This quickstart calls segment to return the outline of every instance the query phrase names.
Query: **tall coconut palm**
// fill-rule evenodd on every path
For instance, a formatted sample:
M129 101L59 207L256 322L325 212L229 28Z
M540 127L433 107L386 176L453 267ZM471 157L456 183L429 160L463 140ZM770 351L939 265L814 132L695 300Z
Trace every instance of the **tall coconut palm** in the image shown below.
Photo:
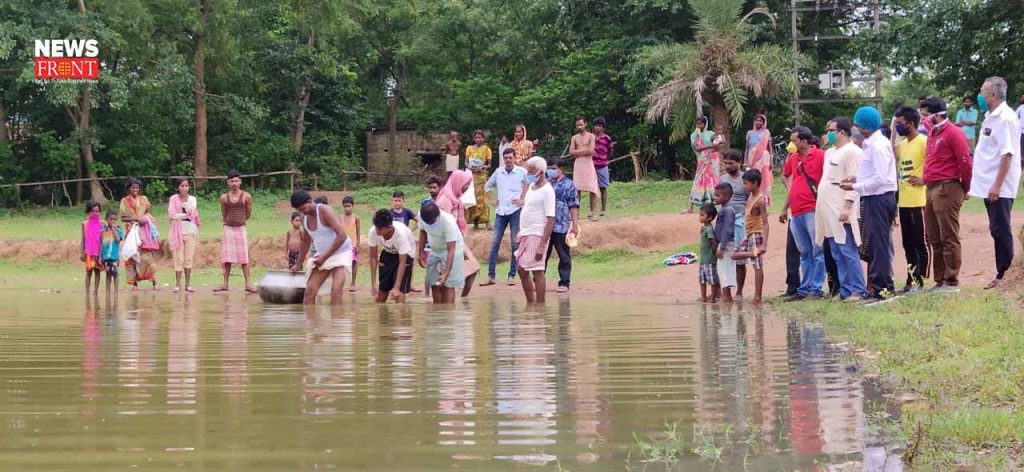
M789 48L773 44L753 44L754 35L758 30L758 26L750 23L751 17L766 16L774 23L774 18L766 7L757 7L743 15L744 0L688 0L695 17L695 39L694 43L657 45L646 48L639 57L640 65L657 72L656 87L642 101L647 107L647 120L671 123L673 129L672 140L684 139L696 117L703 114L705 107L710 108L712 123L731 123L734 127L741 124L750 92L758 97L783 90L794 92L797 86L795 78L798 70L805 60Z

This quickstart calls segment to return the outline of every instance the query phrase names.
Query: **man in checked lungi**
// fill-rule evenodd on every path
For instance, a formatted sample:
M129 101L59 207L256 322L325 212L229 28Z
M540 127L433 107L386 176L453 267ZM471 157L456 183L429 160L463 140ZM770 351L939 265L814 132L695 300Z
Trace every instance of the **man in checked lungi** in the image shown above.
M223 231L221 241L221 262L223 270L223 285L213 290L219 292L228 291L232 264L241 265L245 284L245 292L250 293L256 293L256 289L251 285L246 224L252 213L253 199L249 193L241 190L241 176L238 171L233 170L228 173L227 185L229 191L220 197L220 201L223 223Z

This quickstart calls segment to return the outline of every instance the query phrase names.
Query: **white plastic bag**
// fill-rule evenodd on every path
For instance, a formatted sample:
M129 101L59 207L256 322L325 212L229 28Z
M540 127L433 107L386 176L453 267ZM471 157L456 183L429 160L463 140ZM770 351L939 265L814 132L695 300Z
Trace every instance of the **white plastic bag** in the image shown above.
M461 203L463 204L464 208L468 209L476 206L477 202L475 196L475 190L473 186L469 186L471 187L465 192L464 192L460 198Z
M121 243L121 259L126 260L134 258L137 262L139 261L138 252L139 248L141 245L141 240L138 231L138 224L133 224Z

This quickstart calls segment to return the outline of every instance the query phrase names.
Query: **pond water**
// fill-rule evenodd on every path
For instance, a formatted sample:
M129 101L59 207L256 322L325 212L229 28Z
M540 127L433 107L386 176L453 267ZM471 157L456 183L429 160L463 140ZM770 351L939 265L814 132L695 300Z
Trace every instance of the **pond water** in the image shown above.
M207 469L212 470L709 470L900 470L899 454L886 445L874 421L888 410L876 386L860 377L840 348L827 342L820 328L769 314L618 299L560 299L538 310L509 299L479 299L444 310L417 303L403 307L353 303L339 309L263 305L255 298L122 293L119 300L87 304L81 295L6 293L0 318L0 469L17 470Z

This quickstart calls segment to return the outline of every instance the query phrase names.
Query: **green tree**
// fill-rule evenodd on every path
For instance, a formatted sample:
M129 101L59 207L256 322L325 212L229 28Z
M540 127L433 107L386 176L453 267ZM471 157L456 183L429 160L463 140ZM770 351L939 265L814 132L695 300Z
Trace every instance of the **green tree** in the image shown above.
M750 92L757 97L782 91L792 92L796 89L795 77L804 60L789 49L775 44L753 44L752 40L759 27L750 21L757 16L771 17L768 9L757 7L743 14L744 0L688 0L695 17L695 42L691 44L663 44L644 49L639 61L657 73L656 87L642 101L647 108L646 115L649 120L673 124L672 138L679 140L685 136L696 117L709 106L713 123L730 123L737 127L742 121Z

